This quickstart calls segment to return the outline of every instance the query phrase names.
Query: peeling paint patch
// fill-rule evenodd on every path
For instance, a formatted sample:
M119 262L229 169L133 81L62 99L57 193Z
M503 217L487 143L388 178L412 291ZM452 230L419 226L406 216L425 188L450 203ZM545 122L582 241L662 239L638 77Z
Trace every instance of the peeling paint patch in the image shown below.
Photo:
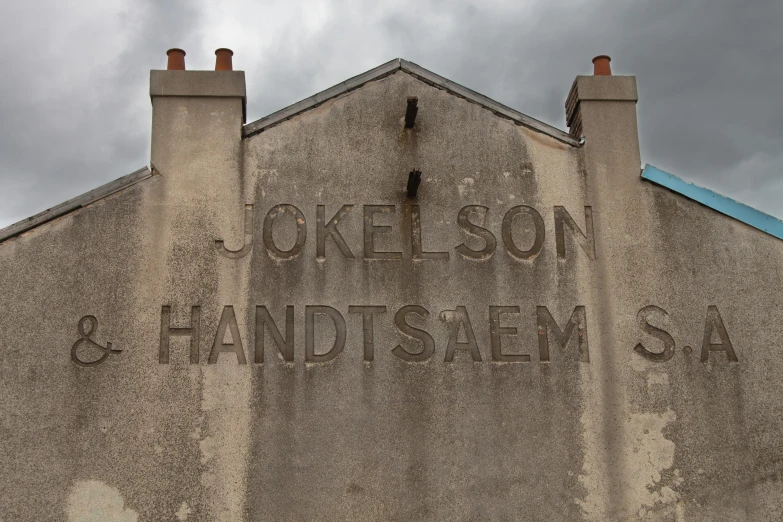
M118 489L96 480L76 481L67 500L67 522L138 522L138 514L134 510L124 507L124 501Z
M635 413L628 415L623 423L614 429L622 429L623 461L610 465L605 461L604 442L601 437L600 418L592 414L600 405L600 399L592 394L588 396L581 422L584 430L585 450L583 470L578 480L587 493L584 499L574 498L586 520L607 520L607 509L624 512L629 520L646 520L650 517L655 520L663 512L679 521L684 519L684 508L677 490L684 480L678 469L671 470L674 463L675 443L664 436L665 428L677 418L675 412L670 409L662 413ZM623 507L615 505L616 500L609 497L607 477L622 472L623 496ZM654 373L647 385L657 387L668 381L665 374Z
M460 180L457 184L457 188L460 196L464 196L470 192L473 188L475 182L475 178L467 177Z
M672 467L674 461L675 443L664 437L663 431L668 424L676 419L676 415L671 409L663 413L641 413L631 414L626 426L627 440L630 446L626 466L627 499L638 512L638 516L642 517L658 504L674 505L678 502L679 496L672 486L677 486L683 482L678 470L674 470L674 477L666 484L662 483L662 472Z
M235 366L216 366L213 370L204 373L202 402L201 407L205 417L206 431L211 434L199 441L202 464L205 468L200 477L201 484L204 489L215 493L209 507L210 512L207 517L211 520L242 520L245 500L248 457L250 435L248 406L251 393L250 372L237 373Z
M201 453L201 458L200 460L202 465L206 464L214 457L216 449L216 443L213 437L208 436L203 439L199 441L199 446Z
M279 174L277 169L260 169L257 171L256 178L259 180L263 180L269 182L274 182L278 180Z
M185 521L192 512L192 511L186 502L183 502L179 509L175 514L175 515L179 521Z
M585 498L575 498L574 502L580 507L584 520L606 520L605 508L609 501L607 494L607 486L603 479L608 473L607 464L604 458L601 424L601 417L594 414L601 409L601 396L594 388L586 387L585 402L580 420L584 442L584 447L582 472L578 478L580 484L586 492ZM580 381L586 383L594 382L593 367L583 368L579 369L581 374Z
M647 375L647 383L648 393L652 393L657 386L665 390L669 390L669 377L667 373L654 371L650 371Z

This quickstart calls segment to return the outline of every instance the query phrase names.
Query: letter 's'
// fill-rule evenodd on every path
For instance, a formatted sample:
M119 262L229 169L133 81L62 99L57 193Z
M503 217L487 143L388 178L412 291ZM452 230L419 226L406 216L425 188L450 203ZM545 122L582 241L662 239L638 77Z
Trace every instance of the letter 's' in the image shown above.
M469 235L483 240L485 245L482 250L473 250L463 243L456 247L457 252L467 258L476 259L489 259L494 253L496 246L496 237L487 229L470 222L469 217L471 213L480 215L483 223L486 218L490 208L478 205L470 205L464 207L459 211L457 219L457 224Z
M405 321L408 314L416 314L424 318L429 317L429 312L423 307L416 305L407 305L399 309L395 315L395 325L399 332L413 339L419 340L423 344L421 352L411 352L405 349L402 344L395 347L392 351L394 355L407 362L424 362L433 356L435 346L433 338L425 331L414 327L410 325Z
M671 335L666 331L660 328L655 327L649 324L648 317L655 313L659 313L666 317L667 312L661 308L653 305L649 305L641 309L637 315L637 321L642 331L660 340L664 343L664 349L660 352L653 352L647 349L641 342L636 345L634 349L636 353L651 361L658 362L664 362L670 360L674 354L675 350L675 342Z

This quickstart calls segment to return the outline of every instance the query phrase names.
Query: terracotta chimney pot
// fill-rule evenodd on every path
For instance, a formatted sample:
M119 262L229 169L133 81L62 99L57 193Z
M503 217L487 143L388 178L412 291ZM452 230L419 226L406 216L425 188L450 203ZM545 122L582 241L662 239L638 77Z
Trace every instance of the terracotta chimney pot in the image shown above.
M167 70L185 70L185 56L186 54L184 50L176 48L172 48L167 51L168 61Z
M593 58L592 62L594 65L594 76L611 76L612 74L610 64L611 58L606 55L600 55Z
M215 71L233 71L232 59L233 53L230 49L224 48L220 48L215 51L216 57Z

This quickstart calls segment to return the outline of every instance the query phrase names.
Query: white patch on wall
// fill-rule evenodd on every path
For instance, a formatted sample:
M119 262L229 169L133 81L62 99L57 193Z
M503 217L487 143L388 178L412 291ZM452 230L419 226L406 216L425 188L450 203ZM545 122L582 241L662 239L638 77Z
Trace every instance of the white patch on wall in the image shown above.
M213 520L243 520L248 458L250 442L250 414L251 380L249 371L237 372L236 366L224 366L214 365L213 371L204 372L201 407L205 415L205 424L210 435L203 438L199 443L201 454L201 462L204 468L200 478L202 488L213 493L207 512L200 515L206 519Z
M124 507L124 501L118 489L96 480L76 481L67 500L67 508L68 522L138 522L138 514L134 510Z
M670 486L678 486L682 481L678 470L674 470L674 476L669 483L662 483L662 472L672 467L674 460L675 444L663 436L663 429L676 419L676 415L671 409L663 413L637 413L631 415L626 428L630 450L626 466L627 477L631 479L627 483L627 494L630 502L639 508L638 516L642 517L657 504L676 504L680 497Z
M585 401L580 418L584 440L584 453L583 468L578 480L586 492L585 499L575 498L574 502L579 506L585 520L606 520L605 510L608 500L605 489L605 484L601 478L608 472L604 458L601 425L602 419L594 413L602 410L601 394L594 388L587 385L585 392ZM580 368L580 383L591 383L596 381L596 376L592 374L597 366L585 365Z
M647 390L650 395L659 391L669 391L669 378L668 374L663 372L649 371L647 374Z
M609 473L622 473L624 477L625 507L631 520L647 520L646 516L657 516L652 513L660 511L672 515L676 521L684 520L684 507L680 501L680 496L675 490L684 480L678 469L673 470L668 480L663 479L663 472L672 468L674 462L675 442L665 438L663 433L667 425L676 419L676 413L670 409L662 413L635 413L628 416L623 427L624 437L623 470L609 469L601 459L605 456L599 449L602 443L597 419L589 414L589 406L596 408L597 403L586 407L581 419L585 433L587 447L580 482L587 491L586 499L575 499L587 520L605 520L605 507L614 501L607 496L606 485L601 477ZM668 382L668 375L655 373L648 382L648 386L657 387Z
M467 177L460 180L457 184L457 188L460 196L462 197L471 192L473 188L475 182L475 178Z
M183 502L179 509L175 514L175 515L179 521L185 521L192 512L192 511L186 502Z
M271 182L275 182L278 180L279 176L277 169L258 169L256 172L256 178L261 181Z
M268 185L272 185L278 180L279 176L277 169L260 169L252 173L255 175L245 176L245 193L251 195L255 194L256 189L260 183L261 186L261 192L263 197L265 197L266 193L263 187Z

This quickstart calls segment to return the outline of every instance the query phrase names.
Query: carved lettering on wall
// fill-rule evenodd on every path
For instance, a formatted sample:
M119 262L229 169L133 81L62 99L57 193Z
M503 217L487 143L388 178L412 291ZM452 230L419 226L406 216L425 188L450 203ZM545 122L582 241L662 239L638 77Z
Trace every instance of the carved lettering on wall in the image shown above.
M395 214L396 208L394 205L364 205L364 224L363 231L364 259L391 260L398 260L402 259L402 253L393 251L380 251L376 250L376 243L377 235L391 232L392 226L377 223L377 214L388 216Z
M547 308L543 306L537 306L536 309L540 360L547 363L550 359L549 354L549 333L551 333L554 340L562 349L566 348L575 330L576 331L580 360L584 362L589 362L589 354L586 313L584 305L575 307L567 322L564 331L560 328Z
M530 363L530 353L519 353L519 347L512 347L519 330L508 323L519 318L521 309L517 306L490 306L488 310L489 324L489 347L482 346L475 333L473 321L466 306L459 305L453 309L441 311L438 315L447 328L444 362L451 363L467 360L480 363L486 360L497 363ZM363 361L373 363L378 345L375 338L375 320L387 312L387 307L375 305L353 305L348 308L348 314L362 314L362 332L349 332L344 315L338 309L323 305L306 305L305 310L304 333L304 362L308 364L327 362L337 358L344 350L348 336L361 336L363 344ZM537 327L539 363L550 363L550 343L558 346L565 352L570 346L576 348L580 362L589 362L587 315L584 306L576 306L567 321L558 323L546 306L537 306L536 321L530 328ZM427 328L427 321L431 316L430 311L419 305L405 305L395 312L393 323L400 337L398 343L388 343L383 347L400 360L411 363L422 363L431 360L438 349L434 338ZM255 309L255 352L253 360L257 365L265 362L265 350L270 336L283 363L293 363L295 359L294 341L296 328L294 306L286 306L284 321L282 311L276 311L277 322L266 305L258 305ZM225 306L221 314L208 360L209 364L217 363L222 353L234 353L238 364L246 364L243 338L232 306ZM200 306L191 306L191 325L188 329L171 327L171 306L161 308L161 323L159 359L160 364L169 364L170 336L185 336L190 338L190 364L198 364L198 338L200 334ZM328 344L316 347L316 339L331 339ZM284 324L284 336L279 328ZM504 347L502 337L506 337Z
M640 329L645 333L659 340L662 346L649 348L640 342L635 346L634 351L645 359L655 362L665 362L671 360L676 350L676 344L673 336L660 325L661 320L668 315L665 310L654 305L649 305L638 311L637 318ZM700 362L706 363L713 352L724 352L729 362L739 362L725 325L716 305L708 305L702 339ZM685 345L681 350L684 355L689 356L692 352L691 346ZM660 326L652 326L651 320Z
M649 360L656 362L664 362L669 360L673 357L675 350L675 342L672 336L666 331L660 328L655 327L648 323L648 319L656 314L663 316L668 315L666 311L661 308L654 305L650 305L641 309L637 315L637 321L642 331L660 340L663 344L663 349L657 352L647 349L642 343L638 343L634 349L636 353Z
M344 257L351 259L355 258L353 254L340 233L337 226L347 213L352 210L353 205L343 205L339 211L330 219L328 223L325 223L325 205L317 205L316 229L317 234L317 259L325 259L325 243L327 238L331 238L335 243Z
M234 353L239 364L246 365L246 358L236 317L233 306L225 306L222 312L208 361L209 364L216 364L221 353L227 352ZM231 342L226 342L226 331L230 332L231 338Z
M122 349L112 349L112 343L108 342L103 346L94 341L91 337L97 332L98 326L98 321L96 316L88 315L81 318L78 323L77 328L80 338L73 345L70 352L71 360L79 366L86 367L93 367L105 362L109 355L120 354ZM95 351L101 352L101 356L97 359L87 360L81 358L79 353L84 351L85 346L91 348Z
M303 251L307 240L308 224L304 212L292 204L280 204L270 208L263 221L262 239L271 258L284 261L296 259ZM546 242L545 222L540 212L532 207L519 204L504 212L500 228L501 245L514 260L531 262L540 254ZM402 232L394 223L398 206L390 204L362 205L362 260L401 261L404 252L383 249L377 245ZM466 205L457 212L456 224L468 242L462 242L452 248L464 258L485 261L492 257L498 246L496 235L485 225L491 209L480 205ZM591 206L584 206L584 224L583 229L563 206L554 206L552 214L554 221L556 256L563 260L578 245L590 261L596 258ZM326 241L332 241L341 255L348 259L356 259L354 252L359 250L359 245L351 246L339 229L340 224L352 218L354 204L344 204L327 222L325 205L317 205L315 214L316 260L326 260ZM451 252L427 250L422 241L422 211L419 205L406 206L404 218L408 220L403 229L408 230L411 258L415 260L448 261ZM253 244L254 206L249 204L245 206L243 246L237 250L228 249L222 240L215 240L216 250L225 257L239 259L250 253ZM528 231L528 239L514 237L515 222L518 228ZM285 220L295 225L284 232Z
M452 309L443 310L437 315L445 324L448 333L444 348L444 362L451 363L469 358L475 363L530 363L530 349L513 347L520 328L511 324L520 318L520 306L488 306L489 343L485 348L477 338L467 306L460 305ZM358 333L349 331L344 315L338 309L324 305L306 305L305 309L304 334L304 362L308 364L328 362L337 358L344 350L347 338ZM577 305L566 320L558 322L546 306L536 306L534 327L537 333L539 363L550 363L550 347L555 344L565 353L575 348L580 362L590 363L586 307ZM404 305L395 312L392 323L400 336L399 342L381 345L399 360L411 363L422 363L431 360L438 349L435 340L427 328L430 311L419 305ZM276 310L277 322L266 305L257 305L255 309L253 363L264 364L267 339L271 338L281 361L289 364L295 362L295 306L285 306L284 313ZM665 309L649 304L638 311L637 320L640 331L655 340L635 344L634 353L652 362L666 362L672 359L678 350L675 339L662 323L668 315ZM200 340L203 335L200 306L190 306L190 322L182 326L172 326L172 306L161 306L158 360L160 364L170 364L171 337L185 337L189 339L189 363L200 363ZM221 355L232 353L238 364L248 364L243 339L233 306L225 305L221 312L209 353L208 364L217 364ZM92 314L81 318L77 326L80 337L71 347L70 356L75 365L90 368L103 363L109 356L122 353L108 342L103 346L93 338L98 328L98 321ZM701 344L700 362L705 363L718 353L724 353L728 362L739 362L726 325L716 305L708 305L703 330L700 334ZM375 336L375 320L387 312L387 306L371 305L350 305L348 314L361 314L363 353L364 363L373 363L378 346ZM688 344L679 349L687 357L694 351ZM325 338L329 338L328 344L315 346ZM97 352L99 357L90 357Z
M502 335L511 336L517 336L518 330L516 327L506 326L501 326L502 318L502 314L511 314L518 315L521 309L517 306L490 306L489 310L491 353L492 361L499 362L530 362L530 354L517 354L503 353L502 346Z
M374 340L374 327L373 318L375 314L386 313L387 309L385 306L349 306L349 313L362 313L362 318L364 353L364 362L372 362L374 358L375 345Z
M474 362L481 362L482 358L475 335L465 306L457 306L455 310L451 311L444 311L440 314L446 321L449 326L449 337L444 362L453 362L456 350L468 352ZM461 330L466 340L465 342L459 342L458 338Z
M528 206L515 206L508 211L503 218L502 227L502 237L506 250L514 257L521 260L533 260L539 253L544 243L545 235L544 221L540 214L534 209ZM535 237L531 246L526 249L522 249L515 243L512 232L512 227L514 220L518 216L522 219L526 219L532 221Z
M244 216L244 243L239 250L230 250L225 247L223 240L215 240L215 246L218 252L222 255L229 258L236 259L246 256L252 249L254 221L254 208L252 204L245 205Z
M285 325L286 335L284 339L274 320L270 314L266 306L257 306L255 320L255 353L254 362L260 364L264 362L265 340L265 331L268 331L275 343L279 354L282 359L287 362L294 362L294 306L286 306Z
M480 205L470 205L464 207L458 212L457 223L464 232L468 235L479 239L484 242L484 247L480 250L473 250L464 243L457 246L456 251L466 258L484 260L489 259L494 253L497 242L494 234L483 226L486 221L486 217L490 208ZM472 222L469 216L476 216L477 223Z
M305 217L302 211L293 205L287 204L280 204L269 210L264 220L263 231L263 240L266 248L272 257L282 260L287 260L296 258L302 251L304 247L307 235L307 230ZM273 233L273 227L276 221L286 214L292 216L294 220L296 231L296 237L293 244L290 249L286 250L280 249L275 241Z
M200 315L200 306L191 306L191 321L189 327L179 328L171 327L171 306L163 306L161 310L161 322L159 352L159 364L169 364L169 348L171 336L185 336L190 338L190 364L199 364Z

